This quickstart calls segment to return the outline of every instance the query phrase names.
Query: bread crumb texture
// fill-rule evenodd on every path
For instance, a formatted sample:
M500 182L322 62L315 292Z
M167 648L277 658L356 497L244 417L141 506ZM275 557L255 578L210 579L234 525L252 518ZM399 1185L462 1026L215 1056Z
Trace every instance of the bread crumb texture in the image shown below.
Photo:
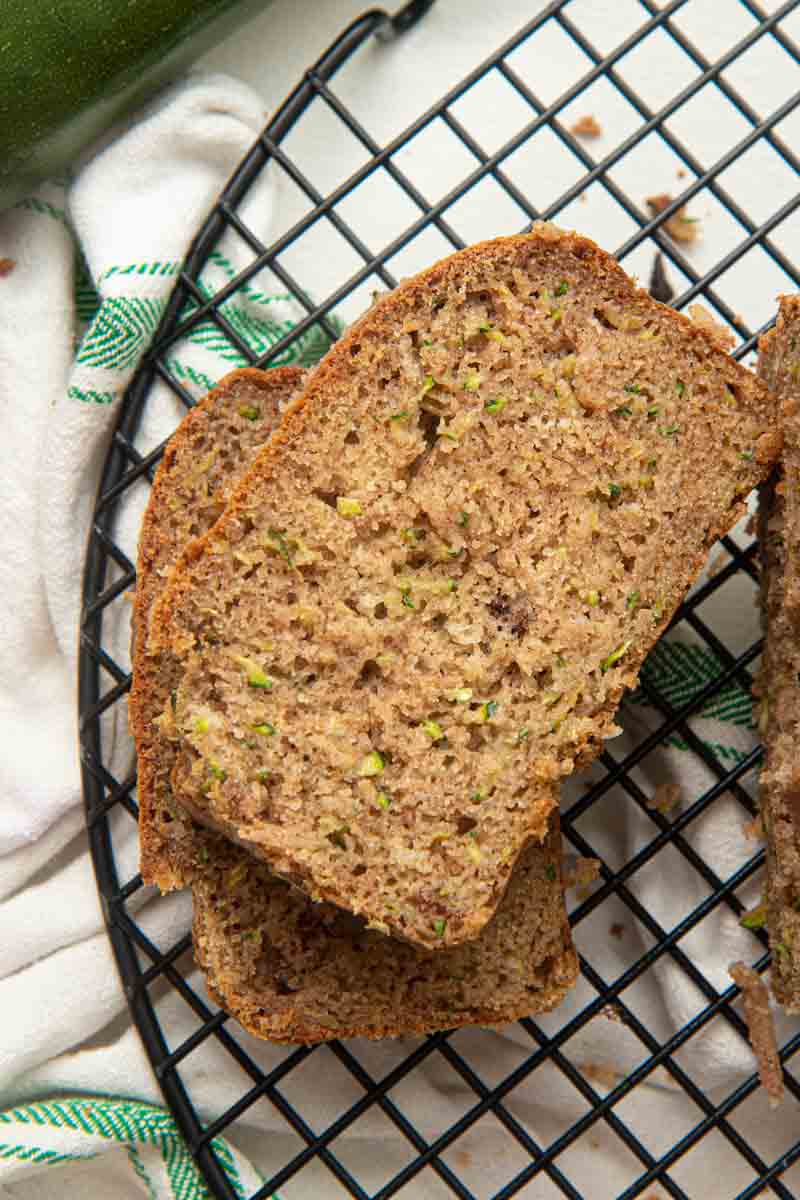
M800 772L797 755L797 730L800 717L800 641L798 637L797 612L800 601L798 558L800 539L800 297L782 297L776 327L761 339L759 350L759 373L783 404L785 443L781 467L760 493L759 514L762 602L766 637L760 678L758 723L767 751L760 782L761 818L767 841L767 921L773 958L772 986L777 999L791 1012L800 1012L800 851L798 847L798 822L800 818Z
M545 836L558 780L597 752L620 698L715 541L743 512L743 500L774 459L772 398L754 376L718 350L706 332L636 289L612 259L588 240L541 225L531 234L475 246L438 264L377 303L328 354L242 482L220 521L185 554L159 602L152 632L180 663L181 681L163 715L164 729L181 742L173 783L196 816L241 841L314 898L345 906L381 930L439 949L476 937L494 912L522 847Z

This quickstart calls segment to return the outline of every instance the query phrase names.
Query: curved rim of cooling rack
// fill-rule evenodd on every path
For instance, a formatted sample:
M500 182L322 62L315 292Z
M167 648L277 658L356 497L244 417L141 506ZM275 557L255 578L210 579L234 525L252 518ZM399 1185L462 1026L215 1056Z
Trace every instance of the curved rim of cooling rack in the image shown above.
M112 695L117 698L126 691L130 679L120 679L110 694L100 699L100 672L104 657L102 641L103 607L111 598L105 591L106 568L110 557L124 570L123 578L113 585L114 596L134 584L133 566L114 553L109 531L119 496L130 479L130 461L122 451L120 441L133 438L157 370L154 361L158 346L177 324L183 301L176 285L154 337L152 350L143 360L122 399L119 416L106 457L94 511L84 567L79 654L79 731L84 802L90 849L107 928L130 1011L166 1101L180 1131L190 1146L200 1144L193 1156L215 1196L235 1200L236 1195L209 1143L201 1141L202 1130L178 1073L165 1065L169 1052L136 958L127 917L119 909L140 877L121 888L108 818L112 806L123 798L135 814L129 795L135 784L134 776L118 784L105 771L100 738L100 717ZM196 279L223 228L220 206L234 210L270 158L269 146L280 144L309 106L315 93L311 80L327 82L372 35L386 42L406 32L432 8L436 0L411 0L393 14L374 7L355 19L302 77L237 168L191 245L178 278ZM148 466L145 459L136 466L141 472ZM188 935L181 946L189 947Z

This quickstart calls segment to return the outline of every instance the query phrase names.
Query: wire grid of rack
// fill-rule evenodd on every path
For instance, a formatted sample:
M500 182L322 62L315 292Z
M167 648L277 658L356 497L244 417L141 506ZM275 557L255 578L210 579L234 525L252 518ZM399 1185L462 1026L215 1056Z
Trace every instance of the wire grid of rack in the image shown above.
M690 846L685 834L722 796L735 797L746 820L756 814L751 788L744 786L761 760L759 747L731 762L698 736L691 719L733 683L749 693L761 643L732 647L704 620L703 605L737 579L758 580L757 547L750 538L725 537L726 566L694 591L672 623L687 628L716 656L717 675L681 702L669 697L643 672L642 696L659 719L655 728L622 755L605 750L582 794L563 815L565 841L580 855L597 853L581 830L581 818L616 787L648 816L652 833L628 860L613 868L604 862L598 887L571 912L575 932L612 895L649 934L650 944L615 978L602 978L589 949L580 956L586 1002L564 1023L520 1022L530 1048L512 1072L489 1083L479 1076L447 1031L425 1038L383 1078L372 1077L352 1045L334 1042L329 1049L361 1092L322 1130L313 1129L286 1090L293 1072L318 1049L292 1048L268 1071L248 1051L248 1039L187 980L190 935L165 948L153 942L130 907L142 879L121 877L111 817L119 809L136 821L135 777L116 778L103 754L100 720L124 700L130 679L104 642L104 614L135 582L134 566L114 539L115 516L131 487L151 482L164 446L143 454L136 448L136 432L155 381L165 383L189 407L195 400L166 364L170 347L201 321L211 321L244 360L260 367L279 362L309 330L336 338L335 309L365 286L395 286L391 259L433 227L452 249L464 244L451 215L457 202L488 178L514 202L521 228L534 218L557 219L594 184L610 196L636 227L615 250L623 263L643 248L657 249L684 284L676 307L701 296L740 338L737 357L749 355L764 327L752 329L724 296L725 275L756 246L793 289L800 286L800 270L780 246L780 229L800 205L797 191L761 220L744 211L722 176L749 148L765 144L796 175L799 162L776 128L800 103L800 94L786 95L766 117L756 111L724 72L752 47L770 40L796 64L800 55L781 23L799 4L792 0L766 14L754 0L739 0L750 27L713 62L695 46L678 19L688 0L639 0L642 23L607 54L584 31L573 0L556 0L394 139L380 146L334 90L333 77L370 37L400 34L428 10L433 0L417 0L393 18L373 9L351 25L305 76L242 162L193 244L151 349L128 390L106 462L86 563L80 670L82 760L90 841L111 939L135 1020L164 1094L214 1196L236 1195L215 1151L215 1137L236 1133L237 1123L256 1101L266 1099L303 1144L253 1195L260 1199L293 1182L301 1186L310 1162L323 1163L344 1195L387 1198L406 1188L418 1196L433 1172L442 1191L469 1200L481 1193L449 1151L485 1113L492 1113L522 1154L495 1195L499 1200L523 1193L532 1179L550 1188L541 1194L582 1196L570 1178L567 1153L578 1139L605 1125L629 1149L634 1168L621 1197L643 1196L655 1184L671 1197L687 1197L675 1173L683 1157L713 1132L747 1168L739 1200L766 1192L786 1198L797 1194L785 1180L800 1154L800 1139L769 1160L737 1126L735 1116L759 1085L754 1073L714 1103L681 1062L681 1051L716 1019L744 1038L736 987L715 984L680 943L722 905L741 916L740 888L763 869L760 845L725 879ZM314 106L319 106L363 148L363 164L323 195L285 149L287 136ZM222 306L265 267L298 299L306 315L260 356L226 317ZM426 1138L391 1092L436 1055L445 1060L475 1097L471 1108L434 1138ZM409 1144L410 1160L376 1191L368 1192L337 1153L336 1140L376 1106ZM545 1061L562 1073L585 1101L584 1115L544 1143L509 1110L514 1093ZM668 845L685 858L708 886L704 900L667 929L636 896L635 878ZM604 1091L570 1059L570 1040L610 1006L641 1049L640 1063ZM653 1153L621 1103L660 1067L699 1114L672 1145ZM688 178L679 195L654 217L614 179L613 169L650 134L669 147ZM680 737L712 781L675 813L649 807L635 770L670 737ZM702 999L692 1019L668 1038L658 1037L626 997L632 986L665 959L686 975ZM607 153L596 155L565 126L564 110L600 79L608 82L636 114L635 127ZM202 1121L184 1084L184 1064L211 1038L239 1065L248 1083L239 1100L210 1123ZM661 107L653 110L626 78L624 57L656 31L672 40L693 67L690 81ZM343 203L378 171L408 199L416 214L396 237L375 252L343 213ZM471 169L433 203L402 164L402 152L435 123L443 123L471 156ZM458 102L483 80L501 75L527 109L527 121L495 150L487 151L457 112ZM706 165L672 129L669 121L709 85L741 118L741 133L715 162ZM729 250L700 271L664 226L699 194L710 196L733 220L738 234ZM578 166L577 178L540 211L509 170L511 156L545 133L558 139ZM306 212L264 246L240 214L244 199L269 162L284 173L307 200ZM336 232L361 262L318 303L304 277L287 266L287 252L320 226ZM555 28L580 50L584 68L555 100L542 101L514 55ZM232 231L252 250L252 262L210 298L198 283L200 273L221 238ZM152 1001L156 987L175 989L197 1022L193 1035L171 1048ZM800 1100L800 1086L788 1066L800 1043L800 1032L780 1048L788 1095ZM755 967L762 973L770 963L763 931L752 932L761 944Z

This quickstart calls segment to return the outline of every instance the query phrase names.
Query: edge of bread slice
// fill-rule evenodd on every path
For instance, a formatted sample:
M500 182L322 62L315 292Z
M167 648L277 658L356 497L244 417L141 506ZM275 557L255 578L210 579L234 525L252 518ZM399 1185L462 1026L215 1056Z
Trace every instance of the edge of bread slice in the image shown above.
M366 928L363 921L329 904L313 903L246 852L219 838L209 845L208 860L193 882L195 953L212 996L252 1034L275 1042L314 1043L338 1037L391 1037L432 1032L468 1024L497 1025L555 1008L576 980L578 967L565 910L560 866L561 842L556 814L544 843L530 846L520 858L496 914L475 941L441 950L425 951Z
M197 816L242 842L309 894L360 913L376 928L423 946L442 947L474 938L491 918L524 845L545 836L557 780L596 754L626 686L634 685L643 658L674 612L714 541L743 514L745 495L762 479L781 447L772 398L755 376L720 351L709 333L637 289L610 256L586 239L542 225L530 234L488 242L451 256L379 301L326 356L210 532L187 549L160 601L156 633L182 663L172 722L183 742L173 778Z
M800 543L800 296L782 297L776 326L759 341L759 372L784 405L784 452L781 464L769 482L761 488L759 500L759 533L765 642L759 681L761 707L759 725L764 739L766 756L760 779L760 804L767 845L767 922L773 958L771 977L774 994L790 1013L800 1013L800 761L798 755L800 732L800 593L798 586L797 559Z
M162 734L158 721L181 675L168 653L154 650L150 635L153 603L183 545L209 528L223 511L232 489L257 451L274 432L280 413L303 382L306 372L292 366L262 371L246 367L229 373L188 413L169 442L155 477L140 533L133 621L133 672L128 715L137 748L141 875L146 883L156 883L163 892L185 885L193 871L195 831L184 810L174 802L170 781L177 747Z

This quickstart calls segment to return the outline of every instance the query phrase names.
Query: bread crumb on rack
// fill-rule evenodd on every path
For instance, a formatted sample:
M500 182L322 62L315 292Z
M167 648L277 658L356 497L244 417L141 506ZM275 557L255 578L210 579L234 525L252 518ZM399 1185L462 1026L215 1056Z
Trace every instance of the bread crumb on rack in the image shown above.
M742 927L753 930L764 928L767 920L767 904L763 901L753 909L748 910L742 914L739 923Z
M678 784L672 783L662 783L656 787L648 806L664 814L670 812L680 804L682 797L682 790Z
M688 215L686 207L685 204L678 209L665 221L664 226L667 232L674 241L685 244L694 243L700 235L701 229L699 219ZM667 208L673 201L673 197L668 193L662 193L646 198L646 203L653 217L657 216Z
M587 1063L580 1065L580 1070L586 1079L599 1083L606 1088L610 1090L614 1088L622 1077L621 1073L611 1067L600 1064Z
M578 856L566 862L563 881L565 888L577 887L582 888L587 887L599 877L601 865L599 859L582 856Z
M712 555L709 560L707 571L708 578L711 579L715 578L730 560L730 557L724 549L718 548Z
M621 940L625 932L625 926L619 922L615 922L609 927L609 932L611 936L619 940Z
M760 975L751 967L740 961L729 965L728 973L741 991L750 1044L757 1062L759 1078L768 1096L770 1108L774 1109L782 1102L784 1090L782 1070L778 1052L773 1013L770 1005L767 987Z
M8 257L2 257L0 260L0 278L5 278L13 272L17 265L15 261Z
M744 824L742 828L745 837L750 840L765 840L765 833L761 814L759 813L750 821Z
M590 139L594 139L603 135L603 128L597 120L592 114L586 114L581 117L571 126L569 131L576 136Z

